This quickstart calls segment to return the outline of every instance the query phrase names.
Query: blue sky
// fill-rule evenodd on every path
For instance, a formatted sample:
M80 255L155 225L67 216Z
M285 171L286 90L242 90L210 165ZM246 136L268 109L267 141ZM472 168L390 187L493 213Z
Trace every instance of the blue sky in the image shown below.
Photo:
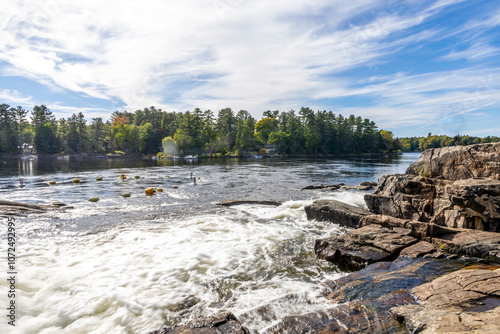
M116 1L88 0L84 1L51 0L47 1L3 1L0 16L0 102L32 109L34 105L45 104L59 117L67 117L81 110L87 118L100 117L107 119L116 110L134 110L152 106L169 111L184 111L196 108L218 110L229 106L234 110L246 109L259 119L265 110L288 110L308 106L315 110L329 110L345 116L352 114L375 121L380 128L390 130L397 136L425 136L429 133L453 135L500 136L500 2L493 0L419 0L397 1L363 0L290 0L286 1L240 0L164 0Z

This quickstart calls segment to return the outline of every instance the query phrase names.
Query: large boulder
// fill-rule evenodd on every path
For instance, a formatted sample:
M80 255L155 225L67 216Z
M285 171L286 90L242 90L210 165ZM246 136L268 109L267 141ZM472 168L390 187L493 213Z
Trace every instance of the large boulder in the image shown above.
M418 161L408 167L406 174L414 174L434 178L440 177L452 181L472 178L477 177L492 178L500 181L500 143L488 143L486 144L479 144L464 146L454 146L435 149L431 149L424 151Z
M308 220L315 219L319 221L327 221L336 223L342 226L353 227L358 227L361 218L372 213L362 208L334 200L318 200L305 207L305 210Z
M317 257L331 262L349 270L358 270L372 263L382 261L393 260L398 257L400 251L405 248L419 241L409 235L411 231L406 229L396 230L389 229L378 225L368 225L355 230L351 230L342 235L316 240L315 247L315 252Z
M364 198L368 207L372 212L408 220L416 220L454 228L466 228L496 232L500 232L500 181L490 179L478 178L453 181L438 179L427 178L417 175L397 174L393 175L386 175L380 178L376 190L371 194L366 194Z

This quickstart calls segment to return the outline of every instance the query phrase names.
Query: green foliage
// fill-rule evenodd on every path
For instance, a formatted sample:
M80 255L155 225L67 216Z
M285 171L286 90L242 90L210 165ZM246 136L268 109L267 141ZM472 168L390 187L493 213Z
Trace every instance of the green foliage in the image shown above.
M297 111L264 111L262 119L256 120L247 110L241 110L236 113L230 108L225 108L219 111L217 116L210 110L196 109L184 112L168 112L151 107L133 112L114 112L111 116L111 120L106 122L101 118L93 118L88 125L82 112L76 113L69 117L56 120L51 111L44 105L34 107L30 123L26 117L27 111L21 107L12 108L6 104L0 104L0 152L18 153L23 143L32 144L38 153L79 153L83 152L100 153L112 152L120 150L129 154L156 154L163 149L161 156L170 156L180 154L201 154L212 157L218 157L230 155L244 155L257 152L268 153L264 146L273 145L277 153L290 155L305 154L336 155L340 154L394 152L400 150L408 152L430 148L500 141L499 137L439 136L430 134L426 137L395 138L390 131L379 130L374 122L354 115L346 117L340 114L336 115L331 111L317 111L304 107Z
M398 140L402 151L404 152L423 151L432 148L437 148L451 146L464 145L468 145L480 143L499 142L500 138L498 137L492 137L490 136L482 138L465 135L465 136L458 135L453 137L451 137L444 135L432 135L430 132L427 137L413 137L399 138Z

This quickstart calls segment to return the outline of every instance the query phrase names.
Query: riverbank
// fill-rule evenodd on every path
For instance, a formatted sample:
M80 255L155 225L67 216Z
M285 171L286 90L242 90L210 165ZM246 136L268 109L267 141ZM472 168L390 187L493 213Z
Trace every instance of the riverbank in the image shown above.
M428 150L402 174L381 176L374 193L364 195L369 210L346 206L335 201L317 201L305 208L309 219L321 220L357 228L340 235L318 239L315 246L316 256L353 272L347 276L331 281L326 281L323 295L331 301L331 306L316 312L282 318L263 333L402 333L406 332L433 333L485 333L500 332L500 162L500 143ZM199 320L196 325L189 323L183 327L168 327L153 333L174 333L180 330L184 333L212 332L216 333L249 332L235 317L230 317L232 325L228 331Z

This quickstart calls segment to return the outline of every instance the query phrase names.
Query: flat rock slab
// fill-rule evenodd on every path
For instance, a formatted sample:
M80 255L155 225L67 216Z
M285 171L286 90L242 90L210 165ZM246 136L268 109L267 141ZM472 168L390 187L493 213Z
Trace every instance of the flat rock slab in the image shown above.
M249 330L241 324L235 316L232 313L227 312L216 315L197 319L187 322L183 325L172 327L166 327L149 333L152 334L249 334Z
M412 292L420 303L400 306L391 309L390 313L398 319L405 322L406 326L411 332L426 333L500 333L500 269L493 270L479 269L463 269L437 278L431 282L412 288Z
M304 208L308 219L310 220L315 219L319 221L327 221L338 224L342 226L353 227L357 227L360 225L360 221L362 217L373 214L370 212L362 208L334 200L317 200Z
M353 270L358 270L371 263L396 259L401 250L413 244L417 243L417 239L400 232L377 225L367 225L355 230L351 230L342 235L316 240L315 247L315 252L317 257L331 262L348 269Z
M263 205L278 206L282 205L282 203L277 201L267 200L228 200L217 203L217 205L226 206L230 206L241 205L250 204Z
M324 282L325 287L323 294L329 299L336 303L341 303L361 299L375 299L380 297L393 291L402 289L409 290L420 285L431 281L440 276L463 268L473 263L472 261L447 260L441 260L420 258L414 259L404 257L400 257L394 261L380 262L372 264L359 271L351 273L335 280L328 280Z
M35 204L19 202L8 201L4 200L0 200L0 216L25 216L31 214L39 213L43 213L52 210L56 210L62 208L71 208L63 204L55 204L51 205Z
M400 256L405 257L414 258L422 257L426 255L433 254L435 254L435 258L444 257L444 254L440 252L439 251L438 247L428 242L424 241L420 241L420 242L406 248L401 251ZM440 257L437 253L441 253Z

